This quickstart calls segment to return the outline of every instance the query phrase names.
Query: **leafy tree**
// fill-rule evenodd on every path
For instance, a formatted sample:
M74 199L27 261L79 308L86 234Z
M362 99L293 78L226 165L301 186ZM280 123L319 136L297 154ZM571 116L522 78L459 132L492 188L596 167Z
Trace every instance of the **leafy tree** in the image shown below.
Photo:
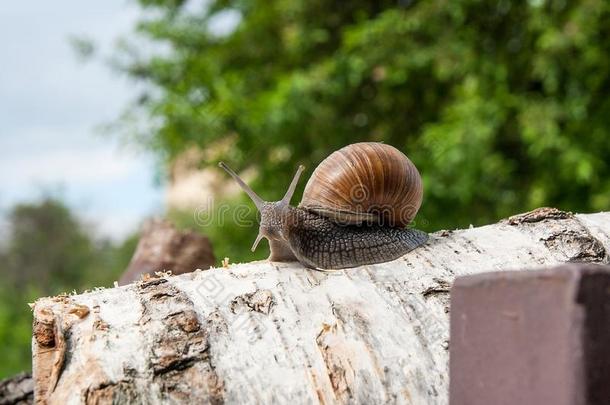
M45 292L50 293L58 287L69 286L79 286L83 278L83 270L92 264L94 257L94 246L92 241L78 221L64 204L57 200L49 198L38 203L32 204L21 204L14 206L8 217L9 226L11 230L11 237L5 253L5 261L8 276L14 284L16 288L21 289L28 285L35 285Z
M129 51L123 53L122 67L129 75L148 84L147 89L123 118L126 130L170 161L193 145L206 151L201 165L214 164L222 157L241 170L251 166L258 173L253 185L265 198L280 198L298 162L306 164L309 171L332 150L356 141L385 141L403 150L416 164L424 177L425 197L416 225L427 230L492 222L507 215L545 205L578 211L604 210L610 206L610 103L607 96L610 86L610 3L598 0L533 0L528 2L455 0L423 1L389 1L217 0L196 11L185 1L139 0L141 7L154 10L137 25L138 36L166 46L170 51L148 57ZM239 16L235 30L223 35L210 29L229 16ZM222 239L246 240L252 229L234 229ZM135 129L141 120L152 123ZM214 244L228 250L221 240Z

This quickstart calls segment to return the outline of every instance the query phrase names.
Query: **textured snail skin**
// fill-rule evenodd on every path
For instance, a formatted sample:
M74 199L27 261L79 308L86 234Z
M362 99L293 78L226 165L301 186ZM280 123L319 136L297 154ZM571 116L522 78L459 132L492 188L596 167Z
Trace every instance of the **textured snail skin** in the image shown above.
M339 269L386 262L396 259L428 241L428 235L424 232L414 229L390 227L377 225L340 225L312 212L297 208L289 207L289 218L285 236L291 249L298 261L308 267L318 269Z

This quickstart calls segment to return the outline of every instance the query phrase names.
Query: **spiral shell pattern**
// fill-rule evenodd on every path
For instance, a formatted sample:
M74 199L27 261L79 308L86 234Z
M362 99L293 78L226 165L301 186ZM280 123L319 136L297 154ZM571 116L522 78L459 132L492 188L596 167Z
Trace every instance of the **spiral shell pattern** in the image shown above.
M396 227L405 227L413 220L422 203L423 189L421 177L416 167L402 152L390 145L373 142L364 142L349 145L333 153L318 165L306 185L300 207L332 219L338 223L352 224L371 223Z

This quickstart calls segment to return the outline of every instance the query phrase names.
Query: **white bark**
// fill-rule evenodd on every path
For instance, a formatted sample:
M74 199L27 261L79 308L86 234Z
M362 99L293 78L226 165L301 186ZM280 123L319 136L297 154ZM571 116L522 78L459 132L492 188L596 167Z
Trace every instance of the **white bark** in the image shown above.
M38 299L36 303L33 345L36 400L51 403L114 402L137 403L365 403L446 404L448 400L448 333L449 287L456 276L495 270L537 268L572 261L607 262L610 249L610 212L575 216L545 208L493 225L464 230L436 232L426 245L393 262L326 273L308 270L297 264L257 262L150 280L119 288L100 290L75 296Z

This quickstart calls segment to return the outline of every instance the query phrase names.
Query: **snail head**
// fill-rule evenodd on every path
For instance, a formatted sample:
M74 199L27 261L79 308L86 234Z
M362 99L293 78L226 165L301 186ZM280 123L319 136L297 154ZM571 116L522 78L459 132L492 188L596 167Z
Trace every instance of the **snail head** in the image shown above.
M254 203L261 216L258 234L251 250L255 251L256 247L263 237L269 240L287 241L282 231L284 228L284 224L289 208L290 201L293 195L301 175L305 167L300 165L281 201L269 202L265 201L256 194L236 173L223 162L219 162L219 166L225 170L237 183L240 187L251 199Z

